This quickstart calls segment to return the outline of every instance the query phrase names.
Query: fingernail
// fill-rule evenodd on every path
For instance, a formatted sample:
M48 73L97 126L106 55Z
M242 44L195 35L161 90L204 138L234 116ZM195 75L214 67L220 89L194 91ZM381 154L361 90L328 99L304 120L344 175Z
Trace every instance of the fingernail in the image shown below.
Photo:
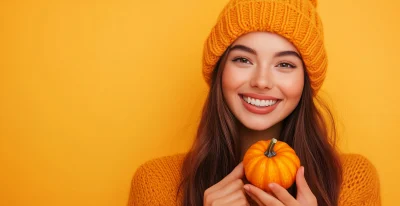
M304 175L304 171L305 169L303 165L301 169L302 175Z
M271 183L267 185L269 186L268 187L271 189L273 189L274 186L275 188L275 183Z
M244 185L244 189L247 191L250 191L250 187L248 185Z

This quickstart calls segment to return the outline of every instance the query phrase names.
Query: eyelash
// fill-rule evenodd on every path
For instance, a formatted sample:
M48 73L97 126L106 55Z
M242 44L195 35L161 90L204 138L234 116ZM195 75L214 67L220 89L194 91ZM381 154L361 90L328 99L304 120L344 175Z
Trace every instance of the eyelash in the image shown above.
M236 62L248 64L247 63L253 64L246 58L242 57L238 57L234 59L231 61ZM292 64L286 62L282 62L277 65L280 65L284 68L296 68L296 66ZM284 65L286 65L286 66L282 66Z
M246 65L247 62L243 62L243 61L247 61L249 62L248 63L253 64L246 58L242 57L238 57L232 60L234 62L245 63Z
M296 68L296 66L292 64L286 62L282 62L277 65L283 65L284 64L288 66L285 67L284 65L283 68Z

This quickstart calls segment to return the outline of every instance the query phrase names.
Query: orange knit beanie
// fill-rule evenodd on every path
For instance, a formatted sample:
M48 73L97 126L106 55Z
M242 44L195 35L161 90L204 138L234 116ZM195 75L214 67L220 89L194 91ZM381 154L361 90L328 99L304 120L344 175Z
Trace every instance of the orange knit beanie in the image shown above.
M211 31L204 45L203 62L203 75L206 82L210 85L212 72L217 62L227 48L239 37L244 34L254 31L266 31L278 34L284 37L294 45L300 53L304 61L314 94L316 94L324 82L327 66L327 57L323 42L323 28L321 20L316 10L317 0L230 0L219 16L217 22Z

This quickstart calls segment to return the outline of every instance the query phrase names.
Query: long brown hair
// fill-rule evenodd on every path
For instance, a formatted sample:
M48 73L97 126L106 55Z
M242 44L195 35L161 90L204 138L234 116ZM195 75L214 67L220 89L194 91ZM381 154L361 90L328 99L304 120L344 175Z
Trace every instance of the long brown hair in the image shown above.
M211 86L203 108L195 140L182 165L182 181L179 189L183 191L183 205L199 206L203 204L203 195L205 190L220 181L234 169L240 162L240 140L238 130L238 121L229 109L223 97L222 90L222 73L229 51L229 47L217 63L213 72ZM305 175L307 182L318 201L318 205L337 206L342 177L340 159L335 147L336 137L336 130L333 116L326 104L318 98L314 98L309 78L305 69L303 93L299 103L295 109L284 121L279 139L290 145L296 152L305 168ZM295 197L297 191L295 184L287 190Z

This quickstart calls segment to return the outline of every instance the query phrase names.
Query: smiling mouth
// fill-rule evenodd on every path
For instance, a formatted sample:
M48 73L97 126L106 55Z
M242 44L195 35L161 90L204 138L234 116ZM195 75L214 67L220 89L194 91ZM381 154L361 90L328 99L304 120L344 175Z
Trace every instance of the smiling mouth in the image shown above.
M243 100L247 103L254 106L261 107L269 107L274 105L281 100L276 99L264 100L253 98L242 95L240 95Z

